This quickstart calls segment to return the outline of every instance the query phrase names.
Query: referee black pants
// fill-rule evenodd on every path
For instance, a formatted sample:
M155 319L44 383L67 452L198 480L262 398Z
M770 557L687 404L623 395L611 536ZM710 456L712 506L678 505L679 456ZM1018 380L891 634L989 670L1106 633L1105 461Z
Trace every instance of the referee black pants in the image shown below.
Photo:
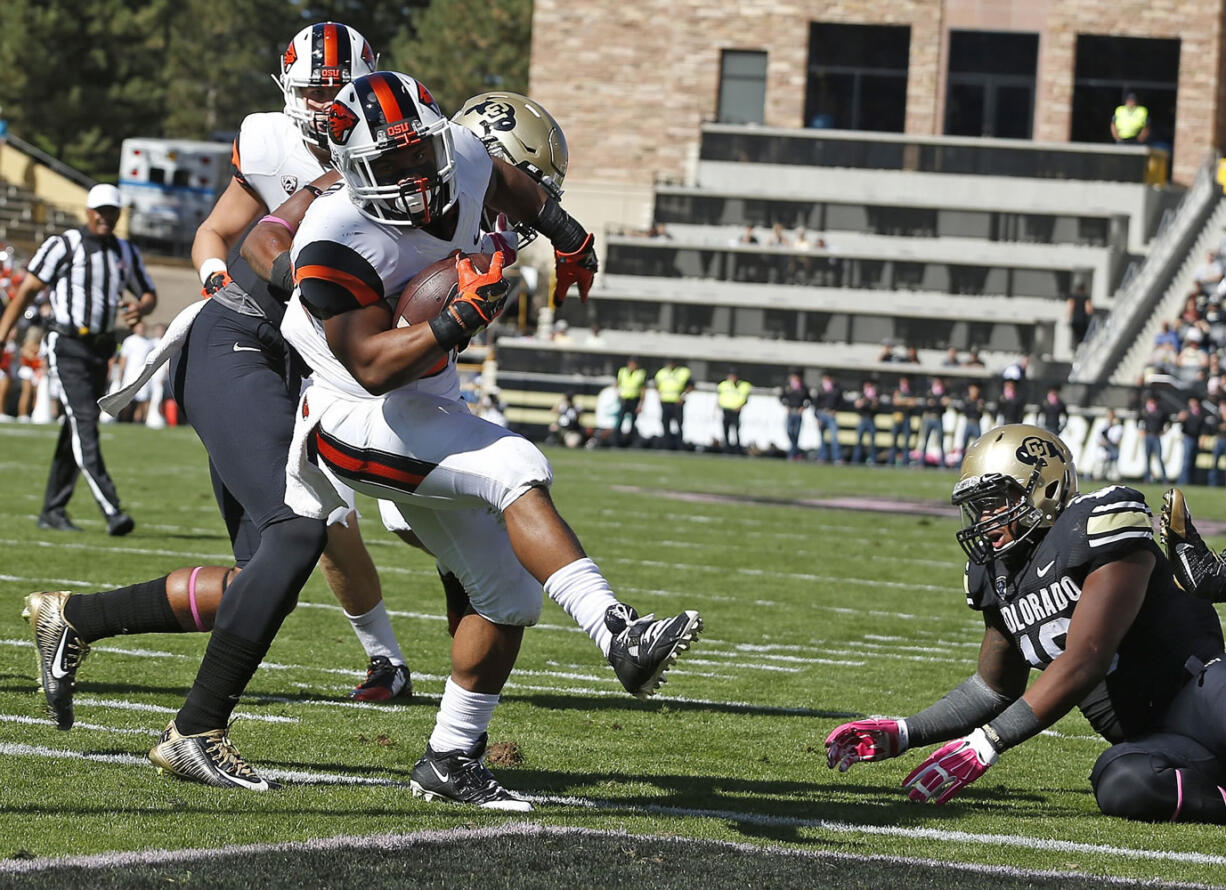
M106 469L100 449L98 429L100 411L97 400L106 393L109 360L114 353L115 341L109 334L82 340L53 332L48 335L48 353L50 369L60 385L66 418L61 428L45 491L43 514L63 511L72 496L78 475L83 473L92 494L105 516L110 517L120 512L119 501L114 484Z

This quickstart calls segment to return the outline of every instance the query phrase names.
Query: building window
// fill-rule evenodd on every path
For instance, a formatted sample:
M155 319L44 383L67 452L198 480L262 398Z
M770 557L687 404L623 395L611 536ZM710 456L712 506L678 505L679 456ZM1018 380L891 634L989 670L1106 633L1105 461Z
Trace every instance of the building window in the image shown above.
M718 120L722 123L737 124L763 124L764 118L766 87L767 53L758 51L723 50L721 56L721 67Z
M815 22L811 24L804 125L810 127L895 132L904 132L910 35L910 26L850 25Z
M1111 142L1110 124L1114 110L1131 91L1137 93L1138 103L1149 109L1150 143L1173 148L1180 55L1180 40L1173 39L1129 38L1079 34L1077 38L1071 141Z
M1029 139L1032 135L1034 99L1039 35L1030 33L962 31L952 30L950 36L945 118L945 134L952 135Z

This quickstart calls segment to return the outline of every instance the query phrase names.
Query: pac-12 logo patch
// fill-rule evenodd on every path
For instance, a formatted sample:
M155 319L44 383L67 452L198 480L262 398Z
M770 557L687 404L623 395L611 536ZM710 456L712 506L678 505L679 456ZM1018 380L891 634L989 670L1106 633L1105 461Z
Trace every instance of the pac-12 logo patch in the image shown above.
M298 180L297 176L287 175L281 177L281 184L284 190L287 195L292 194L298 190Z

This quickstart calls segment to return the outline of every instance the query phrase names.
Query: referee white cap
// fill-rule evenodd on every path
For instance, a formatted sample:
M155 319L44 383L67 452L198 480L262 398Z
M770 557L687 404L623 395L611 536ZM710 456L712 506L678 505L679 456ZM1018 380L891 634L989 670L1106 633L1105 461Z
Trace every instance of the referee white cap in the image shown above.
M106 184L97 184L90 189L87 198L86 209L96 209L104 207L122 207L122 202L119 190L114 185Z

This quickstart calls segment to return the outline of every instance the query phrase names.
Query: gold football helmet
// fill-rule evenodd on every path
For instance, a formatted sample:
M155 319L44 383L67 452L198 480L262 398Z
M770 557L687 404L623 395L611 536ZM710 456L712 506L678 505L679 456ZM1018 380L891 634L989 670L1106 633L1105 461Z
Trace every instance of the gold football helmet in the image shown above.
M983 435L968 448L962 463L961 476L953 491L952 503L961 508L963 528L957 533L957 539L972 562L983 564L1032 539L1038 529L1050 528L1079 489L1071 451L1057 435L1039 427L1025 424L1012 424L996 428ZM1011 540L1001 542L1002 531L1010 530Z
M505 91L481 93L467 100L451 121L473 132L485 145L490 155L525 171L537 181L554 200L560 200L563 193L562 186L568 167L568 150L562 130L550 113L536 101L516 93ZM536 236L535 230L523 224L515 223L522 247Z

